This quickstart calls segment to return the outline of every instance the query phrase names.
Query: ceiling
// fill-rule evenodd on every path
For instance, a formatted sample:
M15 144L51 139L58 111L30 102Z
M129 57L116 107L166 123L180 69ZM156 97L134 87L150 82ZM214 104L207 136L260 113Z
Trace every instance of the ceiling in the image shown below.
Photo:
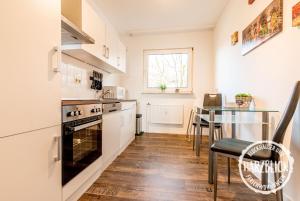
M218 18L229 0L94 0L103 13L119 32L131 34L160 32L196 30L212 28L216 25Z

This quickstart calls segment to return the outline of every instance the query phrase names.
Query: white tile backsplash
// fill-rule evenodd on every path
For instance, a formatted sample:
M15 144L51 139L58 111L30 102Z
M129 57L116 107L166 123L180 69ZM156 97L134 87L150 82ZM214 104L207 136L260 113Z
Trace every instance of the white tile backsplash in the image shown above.
M98 98L100 93L90 88L91 84L90 77L92 74L93 70L97 71L103 74L103 84L113 86L119 86L120 82L119 76L114 74L109 74L101 70L70 57L64 54L62 57L61 76L62 74L62 99L94 99Z

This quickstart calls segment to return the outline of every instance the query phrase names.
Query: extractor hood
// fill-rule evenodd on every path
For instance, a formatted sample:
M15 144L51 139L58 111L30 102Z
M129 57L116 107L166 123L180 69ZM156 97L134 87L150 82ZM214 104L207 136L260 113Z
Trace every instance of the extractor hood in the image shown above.
M81 47L83 46L79 45L65 45L63 46L62 47L62 53L80 61L95 67L104 71L108 73L122 73L122 72L110 64L105 61L104 61L92 54L88 51Z
M62 45L66 45L83 44L94 44L95 42L95 40L87 34L85 33L81 30L69 20L66 17L62 16L61 17L61 35Z
M93 66L102 70L108 73L120 73L121 71L116 68L105 61L97 57L85 49L82 45L84 44L88 44L92 45L95 44L95 40L87 34L85 33L69 20L66 17L62 16L61 21L61 33L62 53L80 61Z

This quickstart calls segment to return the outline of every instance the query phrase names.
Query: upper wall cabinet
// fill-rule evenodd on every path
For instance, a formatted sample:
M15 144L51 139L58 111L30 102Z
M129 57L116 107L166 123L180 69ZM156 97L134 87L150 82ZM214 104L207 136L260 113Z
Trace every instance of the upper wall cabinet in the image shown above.
M108 23L106 33L106 45L108 49L108 62L112 65L118 67L117 65L118 51L118 44L119 38L117 33L114 28L110 25Z
M62 0L62 15L65 17L95 40L94 44L90 44L68 45L63 47L63 53L76 58L84 62L99 68L103 70L112 73L126 72L119 68L118 64L119 52L119 37L117 33L112 26L104 19L99 16L96 9L93 4L90 0Z
M83 44L83 48L90 52L99 58L105 60L105 51L104 47L105 45L106 29L106 25L104 21L100 18L93 7L86 1L82 1L82 27L83 31L91 35L95 40L95 44L93 45L88 44L84 45Z
M117 62L117 66L119 70L125 73L126 71L126 66L127 62L126 58L127 54L127 49L125 45L120 41L118 43L118 53Z

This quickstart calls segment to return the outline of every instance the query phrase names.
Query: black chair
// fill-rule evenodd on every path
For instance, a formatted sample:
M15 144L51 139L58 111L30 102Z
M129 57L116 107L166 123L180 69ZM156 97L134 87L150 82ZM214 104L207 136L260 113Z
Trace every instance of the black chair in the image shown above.
M204 97L203 107L222 107L222 94L205 94ZM200 125L200 129L201 141L202 143L203 129L204 128L209 128L209 122L205 121L206 120L201 119ZM223 138L223 133L222 124L215 124L215 128L217 132L218 130L218 137L214 139L219 139ZM193 127L193 151L195 148L195 139L197 123L195 120L192 125ZM202 109L201 114L206 115L210 114L209 113L209 111L203 110ZM221 115L222 113L222 111L216 111L216 115Z
M217 197L217 159L218 155L222 155L229 158L237 158L243 153L241 152L253 143L251 142L235 139L223 139L216 141L211 147L212 152L213 150L214 156L214 200L216 201ZM298 81L295 87L292 95L288 105L275 131L274 137L273 137L272 141L282 145L286 131L286 130L294 114L297 107L299 101L300 89L300 81ZM265 150L263 154L259 152L250 157L251 156L247 156L247 160L261 161L266 160L279 161L280 159L278 155L271 152L266 152ZM276 194L277 201L283 201L283 194L282 190L278 190ZM276 173L274 174L276 181L280 176L280 174ZM228 174L228 183L230 183L230 174ZM230 169L228 169L228 173L230 173Z

